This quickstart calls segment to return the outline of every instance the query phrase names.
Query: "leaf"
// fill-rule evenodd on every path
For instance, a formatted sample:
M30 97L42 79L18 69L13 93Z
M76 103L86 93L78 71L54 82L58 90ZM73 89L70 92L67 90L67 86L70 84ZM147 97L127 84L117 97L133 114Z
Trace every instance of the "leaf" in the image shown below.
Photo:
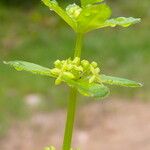
M78 91L85 96L89 96L99 98L103 98L109 95L109 90L106 86L94 83L90 83L80 82L78 85Z
M131 17L127 18L123 17L120 17L116 18L107 20L104 24L104 28L105 27L109 26L114 27L118 25L123 27L127 27L133 24L138 23L142 20L139 18L135 18Z
M89 83L89 82L84 80L80 80L76 81L68 79L64 79L64 80L68 85L76 88L82 95L92 97L99 98L103 98L109 95L109 93L110 93L108 88L105 86L101 84L93 83Z
M87 4L92 4L104 1L105 0L81 0L81 3L82 7L89 5Z
M101 82L104 83L112 85L116 85L128 87L139 87L143 86L141 83L134 81L122 78L110 76L102 75L100 77Z
M26 71L36 74L48 76L52 76L51 73L51 69L43 67L39 65L33 63L22 61L10 61L8 62L4 62L4 63L9 65L13 67L17 70L20 71L24 71L22 70Z
M84 33L85 32L86 32L99 28L99 26L104 24L106 20L110 17L111 13L111 11L108 5L104 4L99 4L101 5L91 5L84 8L82 10L78 18L77 19L78 29L77 27L78 32Z
M56 12L61 18L75 30L76 30L76 25L77 27L76 22L74 22L72 18L65 12L67 11L65 11L58 5L57 1L53 0L42 0L44 4L50 8L50 10L52 10Z

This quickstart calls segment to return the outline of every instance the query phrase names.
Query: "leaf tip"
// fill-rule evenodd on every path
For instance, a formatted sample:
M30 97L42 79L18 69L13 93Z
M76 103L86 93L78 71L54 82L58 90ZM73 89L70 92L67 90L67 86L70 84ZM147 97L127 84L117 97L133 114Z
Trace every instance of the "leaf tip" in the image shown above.
M141 20L143 19L139 18L138 17L139 21L143 21Z
M140 23L142 19L140 18L136 18L134 23Z
M145 85L142 83L138 83L138 85L139 87L143 87Z

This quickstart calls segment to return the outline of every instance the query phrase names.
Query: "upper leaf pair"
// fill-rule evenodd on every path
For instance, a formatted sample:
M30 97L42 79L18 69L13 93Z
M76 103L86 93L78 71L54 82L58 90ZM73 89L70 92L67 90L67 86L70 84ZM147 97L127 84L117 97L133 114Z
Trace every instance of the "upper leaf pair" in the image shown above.
M100 2L104 1L102 0L81 0L81 7L75 4L71 4L66 7L66 10L62 9L55 0L42 0L46 6L47 6L52 10L53 10L66 22L72 27L75 32L82 33L88 32L96 29L110 26L111 27L116 27L114 26L119 25L125 27L126 27L132 24L134 24L140 21L140 19L139 18L135 18L129 17L130 18L120 17L112 19L109 19L111 15L111 11L109 7L109 6L104 3L97 3Z
M97 82L89 83L89 81L85 79L71 79L66 76L62 76L62 78L61 79L70 86L76 88L82 95L87 96L95 97L99 98L103 98L109 95L109 89L105 86L103 84L117 85L121 86L132 87L138 87L142 86L142 84L137 82L126 79L114 77L104 75L100 75L100 80ZM23 61L9 61L11 62L6 62L4 63L12 66L19 71L23 70L36 74L44 75L47 76L57 78L57 77L52 70L52 69L47 68L40 66L36 64L31 63Z

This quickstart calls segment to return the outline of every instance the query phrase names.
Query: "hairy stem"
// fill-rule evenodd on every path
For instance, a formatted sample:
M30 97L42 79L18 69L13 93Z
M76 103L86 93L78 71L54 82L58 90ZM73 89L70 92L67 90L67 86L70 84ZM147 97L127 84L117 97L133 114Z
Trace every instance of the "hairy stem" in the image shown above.
M71 149L71 145L73 132L74 121L76 108L77 94L77 90L73 88L70 88L70 98L68 103L67 118L66 124L64 137L63 146L62 150L69 150ZM81 55L81 51L83 38L83 35L78 33L77 36L75 48L74 57L79 57L80 59Z

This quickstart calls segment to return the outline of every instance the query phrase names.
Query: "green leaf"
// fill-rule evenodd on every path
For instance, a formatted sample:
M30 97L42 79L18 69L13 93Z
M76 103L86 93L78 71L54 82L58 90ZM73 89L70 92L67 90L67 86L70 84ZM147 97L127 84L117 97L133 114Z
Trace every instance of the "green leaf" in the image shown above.
M64 80L68 85L76 88L82 95L92 97L99 98L103 98L109 95L109 93L110 93L108 88L105 86L101 84L93 83L89 83L88 81L82 80L78 80L76 81L68 79L64 79Z
M45 5L49 7L49 9L54 11L67 23L75 30L76 30L76 25L77 27L76 22L74 22L72 18L68 15L66 11L61 8L58 4L57 1L53 0L42 0Z
M90 5L82 9L82 10L78 18L77 19L78 29L77 27L78 32L84 33L85 32L86 32L99 28L99 26L103 25L108 18L110 17L111 13L111 11L108 5L104 4L99 4L101 5Z
M89 5L87 4L92 4L104 1L105 0L81 0L81 3L82 7Z
M126 79L117 77L102 75L100 77L101 82L104 83L112 85L116 85L130 87L139 87L143 86L141 83Z
M105 27L109 26L114 27L118 25L123 27L127 27L133 24L138 23L142 20L139 18L135 18L131 17L127 18L123 17L120 17L116 18L110 19L105 22L103 27Z
M22 70L26 71L36 74L48 76L53 76L51 74L51 70L48 68L43 67L39 65L33 63L22 61L10 61L8 62L4 62L4 63L9 65L13 67L18 71L24 71Z

